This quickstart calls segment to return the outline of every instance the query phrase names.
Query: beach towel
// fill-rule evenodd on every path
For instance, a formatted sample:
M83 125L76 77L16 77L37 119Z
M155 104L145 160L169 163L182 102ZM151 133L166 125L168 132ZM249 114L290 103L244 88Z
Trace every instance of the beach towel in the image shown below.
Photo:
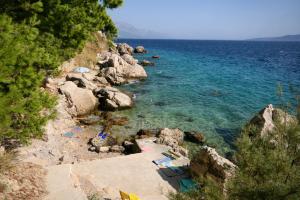
M192 179L188 179L184 178L186 179L182 179L179 181L180 191L181 192L187 192L191 190L196 189L198 186L198 184L194 181Z
M72 132L66 132L62 135L65 137L72 138L74 135L74 133Z
M74 69L73 72L82 73L86 73L90 72L90 69L89 69L85 67L78 67Z
M120 191L119 190L121 198L123 200L140 200L140 198L136 195L132 193L131 193L128 195L127 193Z
M161 165L162 163L167 162L173 160L169 157L164 157L164 158L156 160L153 160L153 163L157 165Z

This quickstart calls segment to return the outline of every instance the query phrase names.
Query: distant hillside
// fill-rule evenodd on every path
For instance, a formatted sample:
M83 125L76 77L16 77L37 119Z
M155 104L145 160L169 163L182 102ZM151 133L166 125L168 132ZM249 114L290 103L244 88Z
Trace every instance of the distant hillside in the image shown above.
M298 35L287 35L279 37L271 37L261 38L249 39L252 41L299 41L300 43L300 34L296 34Z
M116 25L119 31L119 38L138 39L166 39L167 37L167 36L161 33L155 32L150 30L146 30L137 28L130 24L123 22L116 22Z

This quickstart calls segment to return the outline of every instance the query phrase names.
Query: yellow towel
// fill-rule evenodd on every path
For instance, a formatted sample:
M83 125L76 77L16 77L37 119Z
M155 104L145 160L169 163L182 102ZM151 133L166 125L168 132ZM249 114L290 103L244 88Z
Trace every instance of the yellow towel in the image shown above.
M132 193L131 193L128 195L127 193L120 191L119 190L121 198L123 200L140 200L140 198L136 195Z
M128 196L130 196L130 200L140 200L140 198L136 195L132 193Z

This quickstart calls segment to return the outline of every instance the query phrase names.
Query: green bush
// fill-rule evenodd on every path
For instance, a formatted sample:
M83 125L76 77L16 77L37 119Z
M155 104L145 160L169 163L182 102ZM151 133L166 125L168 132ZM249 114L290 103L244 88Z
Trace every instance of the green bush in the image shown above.
M0 4L0 110L0 143L3 143L4 139L17 139L24 143L33 137L40 137L43 131L42 128L51 115L42 114L44 110L51 111L55 103L55 98L42 90L41 87L45 76L52 73L57 72L58 67L61 62L75 55L83 46L92 33L99 30L105 31L109 37L113 37L117 35L117 30L109 17L106 13L106 8L114 8L122 4L122 0L108 0L104 1L92 0L68 0L64 1L58 0L2 0Z
M299 147L300 141L300 129L299 122L291 123L287 123L277 122L274 130L268 133L267 137L261 137L258 133L253 137L249 137L249 132L252 132L251 127L246 128L239 139L238 138L237 145L238 149L236 154L237 164L239 168L234 178L228 183L228 193L229 199L246 200L246 199L261 200L276 200L289 199L293 200L300 199L300 151Z

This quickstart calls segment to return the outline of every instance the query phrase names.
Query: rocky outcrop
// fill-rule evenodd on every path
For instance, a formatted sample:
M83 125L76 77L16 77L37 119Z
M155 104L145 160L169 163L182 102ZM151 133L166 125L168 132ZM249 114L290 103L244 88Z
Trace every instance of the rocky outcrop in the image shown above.
M137 46L136 48L135 46L134 53L139 53L144 54L142 53L147 53L146 49L142 46Z
M261 136L265 136L276 127L276 123L278 123L282 124L287 123L287 124L295 122L296 120L294 117L286 113L282 110L277 108L274 108L272 104L270 104L259 112L258 114L251 119L247 126L251 126L255 128L255 132L260 133ZM255 135L251 135L249 136L253 136Z
M105 77L110 83L114 85L118 85L129 82L131 80L137 80L144 79L148 76L147 75L143 67L137 64L132 65L127 62L121 57L117 54L111 53L106 53L104 54L106 55L101 57L106 59L98 62L100 65L101 69L100 76Z
M77 85L71 81L67 81L59 88L60 92L65 95L67 100L70 107L74 107L76 112L75 113L76 116L85 115L91 113L97 106L98 105L98 101L97 99L90 90L77 87Z
M198 132L192 131L188 132L184 132L185 136L185 140L187 140L194 143L199 144L203 144L205 140L205 138L203 134Z
M77 85L78 87L82 88L86 88L90 90L92 90L98 87L96 85L92 83L93 82L91 81L95 78L90 76L92 75L85 75L81 73L69 73L68 75L67 73L66 79L67 81L71 81ZM92 80L89 80L84 77L87 77Z
M117 49L119 54L122 55L127 54L132 55L133 53L133 51L134 49L126 43L120 43L118 44L117 45Z
M139 61L132 56L128 54L125 54L121 56L128 64L132 65L136 65L138 62Z
M230 178L234 174L236 167L232 162L221 156L217 153L215 149L210 147L204 146L193 158L191 161L190 166L191 171L194 175L206 178L209 177L211 178L221 185L225 184L229 177Z
M142 60L139 64L143 66L153 66L156 64L153 62L151 62L147 60Z
M94 94L99 98L99 100L101 103L103 110L117 110L124 109L132 107L133 103L131 97L123 93L119 90L115 88L109 87L104 87L106 88L101 88L94 90Z
M157 139L156 142L157 143L166 145L172 148L172 150L176 153L178 153L184 156L187 156L188 153L186 149L181 146L179 146L183 144L184 137L184 133L180 130L178 129L174 129L164 128L165 129L161 129Z

